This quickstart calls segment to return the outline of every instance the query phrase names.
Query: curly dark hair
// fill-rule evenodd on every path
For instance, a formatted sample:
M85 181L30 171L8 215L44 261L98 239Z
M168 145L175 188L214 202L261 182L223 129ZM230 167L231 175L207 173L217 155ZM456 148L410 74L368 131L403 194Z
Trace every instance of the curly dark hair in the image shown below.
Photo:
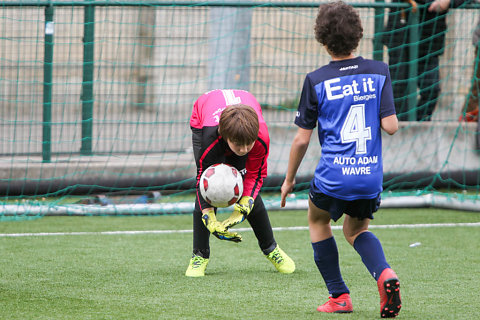
M349 56L357 47L360 40L363 36L363 29L358 12L351 6L342 1L338 1L320 5L314 28L316 40L321 44L326 46L331 53L336 56Z

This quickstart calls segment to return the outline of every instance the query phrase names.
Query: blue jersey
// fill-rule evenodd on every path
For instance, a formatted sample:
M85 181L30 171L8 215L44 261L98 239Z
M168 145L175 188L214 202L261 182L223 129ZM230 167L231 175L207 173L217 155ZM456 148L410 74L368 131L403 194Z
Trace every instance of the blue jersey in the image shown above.
M314 184L321 192L333 197L349 201L359 199L371 199L377 197L382 190L383 177L382 146L380 127L382 118L395 114L394 102L388 65L382 62L357 57L353 59L331 62L327 65L308 74L305 80L295 122L300 127L306 129L314 129L318 123L318 133L322 154L314 175Z

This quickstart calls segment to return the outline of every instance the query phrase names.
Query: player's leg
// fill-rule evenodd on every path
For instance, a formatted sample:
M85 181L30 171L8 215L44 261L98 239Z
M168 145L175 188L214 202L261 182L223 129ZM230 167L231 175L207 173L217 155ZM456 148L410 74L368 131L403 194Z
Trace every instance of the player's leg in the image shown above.
M432 118L440 92L439 67L439 56L427 56L429 57L424 57L419 60L418 65L419 81L418 83L420 98L418 102L417 121L430 121Z
M466 98L464 108L463 106L462 112L469 113L473 111L478 110L479 102L480 73L479 58L479 51L476 45L474 55L475 57L473 66L473 70L471 82L471 86Z
M480 116L479 114L477 121L477 130L475 138L475 145L476 151L480 153Z
M480 112L479 108L480 94L480 50L477 45L475 48L475 55L474 72L472 82L472 86L471 91L472 95L469 101L471 101L471 104L467 110L471 114L470 119L477 122L477 129L475 137L475 150L480 153Z
M462 120L468 122L478 122L479 116L479 103L480 81L480 65L479 54L480 52L478 46L475 46L473 70L471 82L470 89L468 93L465 98L464 106L463 106L459 120ZM477 143L476 145L476 149L479 149Z
M372 232L368 231L368 227L370 219L366 218L362 220L346 215L344 220L343 231L346 239L355 249L361 257L363 262L372 276L377 280L383 270L390 267L386 260L382 246L379 240Z
M408 98L405 94L407 90L409 78L408 71L409 73L409 63L408 48L406 48L402 45L396 45L388 49L389 59L389 68L391 76L393 94L397 116L400 121L408 121L408 110L409 112Z
M476 112L477 123L480 116L479 110L480 92L480 51L478 46L476 46L475 49L475 55L474 72L472 88L472 99L471 99L473 104L468 110L467 108L467 112Z
M203 223L202 218L202 213L197 199L196 197L193 215L193 250L192 257L186 272L186 276L195 277L203 276L208 263L210 254L209 239L210 233ZM200 167L199 161L201 149L201 141L203 132L202 129L192 128L192 144L194 156L197 167L197 175Z
M373 233L368 230L370 219L373 218L373 213L378 209L379 199L372 199L370 200L360 200L354 201L346 209L347 214L344 219L343 230L346 240L353 246L360 256L364 264L372 276L377 282L380 297L381 311L381 317L395 317L401 309L401 303L398 278L386 260L382 246L379 240ZM353 214L354 210L358 214Z
M247 220L251 226L256 237L260 248L269 261L270 260L277 270L281 273L293 273L295 269L295 263L277 244L274 237L273 232L266 208L260 195L257 195L252 212L247 216Z
M204 276L205 270L208 264L209 260L210 252L209 241L210 233L203 223L202 218L202 213L197 199L195 202L195 208L193 212L193 250L192 257L186 272L186 276L197 277Z
M348 313L354 311L348 289L343 279L340 271L338 249L330 227L330 221L331 217L329 213L325 210L318 208L314 202L318 202L319 197L326 197L325 195L313 194L313 198L311 193L308 211L308 220L310 235L314 256L314 261L324 280L330 295L329 301L317 308L317 311L332 313Z

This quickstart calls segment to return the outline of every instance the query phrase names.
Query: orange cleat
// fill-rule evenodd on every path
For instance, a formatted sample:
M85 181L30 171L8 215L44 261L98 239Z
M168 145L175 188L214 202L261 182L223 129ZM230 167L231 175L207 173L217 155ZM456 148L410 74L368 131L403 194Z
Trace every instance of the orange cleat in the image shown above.
M321 312L332 313L350 313L353 311L353 307L350 295L347 293L345 293L336 298L330 297L329 296L329 300L326 303L322 305L317 307L317 311Z
M380 313L382 318L393 318L397 316L401 308L400 285L398 277L392 269L388 268L383 270L377 282L379 292L380 296L380 307L381 305Z

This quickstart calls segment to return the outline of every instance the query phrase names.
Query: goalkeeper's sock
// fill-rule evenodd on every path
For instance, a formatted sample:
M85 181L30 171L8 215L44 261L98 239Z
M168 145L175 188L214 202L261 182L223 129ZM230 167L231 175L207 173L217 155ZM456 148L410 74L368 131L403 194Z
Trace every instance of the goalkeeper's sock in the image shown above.
M210 253L210 249L194 249L193 252L194 255L200 256L206 259L209 259Z
M367 231L360 234L355 240L353 244L354 248L359 254L364 264L368 270L375 280L378 280L383 270L390 267L386 260L382 246L378 238L371 232Z
M332 237L325 240L313 243L312 246L314 253L314 260L324 280L330 295L334 298L336 298L345 293L350 293L350 292L341 275L339 264L338 249L334 237Z
M277 244L274 240L273 243L265 249L262 249L263 254L267 256L273 251L274 251L277 246Z

